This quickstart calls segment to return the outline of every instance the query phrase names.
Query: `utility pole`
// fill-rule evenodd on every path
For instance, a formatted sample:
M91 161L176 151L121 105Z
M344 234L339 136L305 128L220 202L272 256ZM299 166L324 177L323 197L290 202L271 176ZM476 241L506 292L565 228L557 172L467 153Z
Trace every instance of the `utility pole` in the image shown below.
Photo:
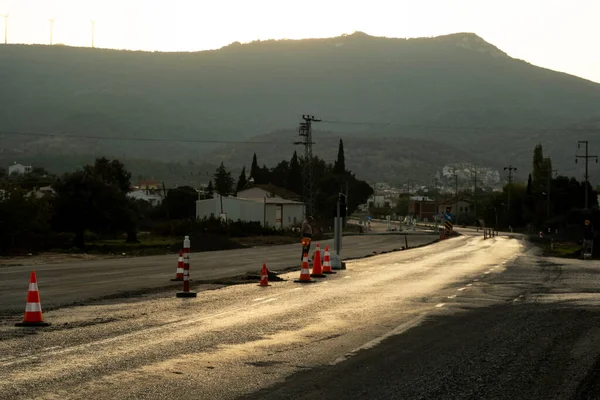
M56 18L53 18L49 20L50 22L50 45L53 45L53 34L54 22Z
M4 15L3 14L4 20L4 43L6 46L7 42L7 34L8 18L8 14Z
M583 156L576 155L576 159L575 162L577 163L578 162L578 158L585 158L585 208L587 211L588 207L588 182L589 178L588 169L588 161L590 158L594 158L597 164L598 162L598 156L594 155L589 155L588 152L588 148L589 142L587 141L578 141L578 148L580 148L581 144L585 144L585 155Z
M92 48L95 48L95 20L91 20L92 30Z
M455 190L455 197L454 212L458 217L458 175L456 172L456 170L454 170Z
M303 122L300 123L299 132L299 136L303 137L302 141L293 142L295 143L293 144L305 146L305 150L303 178L303 195L306 208L306 216L312 216L314 212L313 186L312 171L313 156L312 149L312 145L315 144L312 140L312 122L321 122L321 119L317 119L313 116L307 115L302 115Z
M512 173L517 170L517 168L512 166L512 165L507 166L509 167L504 167L504 171L508 170L508 191L507 189L508 194L507 209L510 210L511 197L512 179Z
M478 180L477 177L477 170L478 169L474 168L473 173L473 179L474 187L473 191L474 209L475 219L477 219L477 182L481 180Z

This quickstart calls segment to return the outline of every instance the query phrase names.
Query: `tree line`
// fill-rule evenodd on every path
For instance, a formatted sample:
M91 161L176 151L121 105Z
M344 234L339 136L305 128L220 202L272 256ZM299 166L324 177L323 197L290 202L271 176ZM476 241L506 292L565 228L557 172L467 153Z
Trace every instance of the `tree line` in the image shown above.
M302 172L305 160L294 153L290 161L282 161L273 168L259 167L255 154L247 177L245 167L236 181L222 162L203 192L187 185L162 191L163 201L157 206L152 206L146 201L133 198L127 194L132 190L131 174L120 161L97 158L95 162L75 171L56 176L41 168L35 168L28 174L7 176L5 170L0 170L0 254L41 249L64 248L66 243L78 249L85 249L86 235L90 232L105 237L125 236L127 242L137 242L140 229L158 232L165 235L174 234L178 221L196 221L196 200L212 198L215 193L234 196L247 185L251 176L255 184L273 184L302 195ZM331 164L316 157L312 160L315 192L318 209L318 217L328 218L333 216L333 205L337 199L338 192L348 186L350 192L349 211L353 210L373 193L372 188L345 168L342 142L340 142L340 153L335 163ZM43 186L50 186L55 193L38 197L37 190Z

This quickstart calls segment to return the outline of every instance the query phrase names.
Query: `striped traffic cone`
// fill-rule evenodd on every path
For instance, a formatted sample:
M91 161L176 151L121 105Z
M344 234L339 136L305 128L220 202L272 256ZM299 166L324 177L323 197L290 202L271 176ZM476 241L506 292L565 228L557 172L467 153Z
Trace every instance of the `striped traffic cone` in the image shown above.
M269 285L268 276L268 271L266 267L266 264L263 264L261 272L261 278L259 286L264 287L271 286Z
M314 260L313 268L312 272L310 276L312 277L319 278L324 278L327 276L322 273L321 258L321 253L320 246L321 245L317 244L313 260Z
M294 281L296 283L313 283L317 282L316 280L312 280L310 276L310 272L308 262L308 254L305 252L303 256L303 260L302 262L300 278L299 279Z
M184 279L184 267L183 252L184 251L180 250L177 267L176 273L176 277L173 279L170 280L172 281L183 281Z
M332 270L331 264L330 253L327 244L324 253L323 270L323 274L336 274L336 272Z
M49 326L51 323L44 322L43 319L39 293L35 271L32 271L30 278L30 283L27 298L26 308L23 322L15 324L15 326L22 327L36 326L38 327Z

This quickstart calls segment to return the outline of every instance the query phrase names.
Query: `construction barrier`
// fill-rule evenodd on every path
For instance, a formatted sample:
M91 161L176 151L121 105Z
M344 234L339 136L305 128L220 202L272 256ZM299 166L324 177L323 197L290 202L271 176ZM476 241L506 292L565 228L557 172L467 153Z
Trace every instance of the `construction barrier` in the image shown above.
M303 256L303 260L302 262L300 278L299 279L294 281L296 283L314 283L318 281L311 279L308 261L308 254L305 252Z
M261 272L261 278L260 282L258 286L264 287L271 286L269 285L268 276L268 270L266 266L266 264L263 264Z
M332 270L330 254L329 249L327 244L324 252L323 271L324 274L336 274L336 272Z
M325 278L326 276L327 275L323 274L321 263L321 254L320 245L316 243L316 247L315 254L313 260L313 270L311 274L310 275L311 277L320 278Z
M190 244L189 236L185 236L184 240L183 251L184 261L183 259L184 265L184 277L183 281L184 283L184 287L183 291L176 294L176 297L180 297L184 298L189 297L196 297L197 293L190 290L189 279L190 281L190 248L191 242Z

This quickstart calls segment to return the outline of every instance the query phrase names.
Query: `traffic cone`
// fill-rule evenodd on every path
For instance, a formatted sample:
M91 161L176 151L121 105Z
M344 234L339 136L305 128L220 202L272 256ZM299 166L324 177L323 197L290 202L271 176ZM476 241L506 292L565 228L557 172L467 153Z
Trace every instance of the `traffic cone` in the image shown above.
M184 267L183 252L184 251L180 250L177 267L176 273L176 277L173 279L170 280L172 281L183 281L184 279Z
M310 276L310 272L308 262L308 255L305 251L303 258L300 277L299 279L294 281L296 283L313 283L317 282L316 280L312 280Z
M266 264L263 264L261 272L261 278L259 286L264 287L270 286L268 280L268 271L266 267Z
M15 324L15 326L22 327L27 327L31 326L38 327L49 326L51 323L44 322L43 319L39 293L35 271L31 272L29 288L27 298L26 308L23 322Z
M319 244L317 244L313 260L314 260L312 274L310 275L311 277L320 278L324 278L327 276L322 273L321 258L321 252Z
M321 271L325 274L336 274L336 272L332 270L331 263L330 255L328 247L328 245L327 244L324 252L323 271Z

